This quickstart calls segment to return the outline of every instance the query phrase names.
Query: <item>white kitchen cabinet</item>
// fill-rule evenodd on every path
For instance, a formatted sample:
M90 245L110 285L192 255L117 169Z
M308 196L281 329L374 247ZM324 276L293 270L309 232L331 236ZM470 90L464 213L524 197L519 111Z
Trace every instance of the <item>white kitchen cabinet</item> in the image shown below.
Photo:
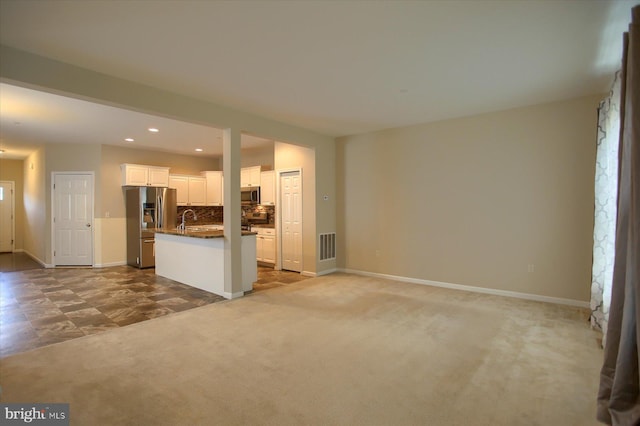
M206 171L202 173L206 180L206 206L223 206L223 172L219 171Z
M261 187L260 192L261 205L275 205L275 171L265 171L261 172L260 183Z
M206 178L199 176L177 175L169 175L169 188L176 188L176 193L177 205L182 206L204 206L206 203Z
M249 167L241 168L241 187L253 187L261 185L260 178L261 170L261 166L255 166Z
M122 180L122 186L142 186L165 187L169 187L169 168L165 167L152 166L132 164L121 164Z
M188 180L189 182L189 198L188 205L195 206L206 206L206 178L197 176L190 176Z
M169 175L169 187L176 189L176 199L177 205L182 206L188 205L188 191L189 193L188 177L179 175Z
M251 229L257 233L256 240L256 255L257 261L268 263L275 264L276 246L275 229L271 228L260 228L259 227Z
M148 167L148 178L149 186L158 187L167 187L168 185L169 172L169 168L157 167Z

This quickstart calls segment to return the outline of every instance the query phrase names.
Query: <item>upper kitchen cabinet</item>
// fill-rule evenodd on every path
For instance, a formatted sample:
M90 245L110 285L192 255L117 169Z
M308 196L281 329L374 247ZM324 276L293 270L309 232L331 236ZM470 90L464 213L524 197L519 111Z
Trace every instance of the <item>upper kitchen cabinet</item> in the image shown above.
M261 172L260 183L261 186L260 191L260 205L275 205L275 171L265 171Z
M176 188L176 193L177 205L184 206L202 206L206 205L206 178L198 176L178 175L169 175L169 188Z
M241 169L241 187L251 187L260 186L261 184L260 180L261 176L261 166L255 166L251 167L246 167Z
M189 205L198 206L202 206L206 205L206 178L202 177L197 177L193 176L189 178Z
M223 206L223 172L219 171L206 171L202 173L206 180L206 206Z
M151 166L132 164L121 164L122 180L122 186L142 186L165 187L169 187L169 168L165 167Z

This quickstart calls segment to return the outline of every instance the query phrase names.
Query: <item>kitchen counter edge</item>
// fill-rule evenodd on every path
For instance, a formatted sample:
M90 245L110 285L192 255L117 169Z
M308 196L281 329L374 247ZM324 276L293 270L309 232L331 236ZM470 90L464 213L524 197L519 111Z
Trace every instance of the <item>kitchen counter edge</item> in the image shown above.
M224 231L213 231L215 230L207 231L181 231L174 229L157 229L153 232L163 234L174 235L183 237L198 238L210 239L211 238L220 238L224 237ZM258 234L255 232L245 231L241 231L241 236L256 235Z

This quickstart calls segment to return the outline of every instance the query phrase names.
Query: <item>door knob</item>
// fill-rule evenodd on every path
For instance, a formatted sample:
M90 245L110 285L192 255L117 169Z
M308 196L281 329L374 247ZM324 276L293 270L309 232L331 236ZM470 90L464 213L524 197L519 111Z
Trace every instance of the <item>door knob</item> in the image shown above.
M88 223L87 222L86 227L91 227L91 225L92 224Z

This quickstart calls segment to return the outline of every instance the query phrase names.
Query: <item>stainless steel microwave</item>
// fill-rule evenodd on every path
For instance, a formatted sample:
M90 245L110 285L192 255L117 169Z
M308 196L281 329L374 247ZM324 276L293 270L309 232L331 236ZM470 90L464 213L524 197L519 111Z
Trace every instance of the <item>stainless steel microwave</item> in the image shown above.
M241 187L241 200L242 204L260 204L260 187Z

